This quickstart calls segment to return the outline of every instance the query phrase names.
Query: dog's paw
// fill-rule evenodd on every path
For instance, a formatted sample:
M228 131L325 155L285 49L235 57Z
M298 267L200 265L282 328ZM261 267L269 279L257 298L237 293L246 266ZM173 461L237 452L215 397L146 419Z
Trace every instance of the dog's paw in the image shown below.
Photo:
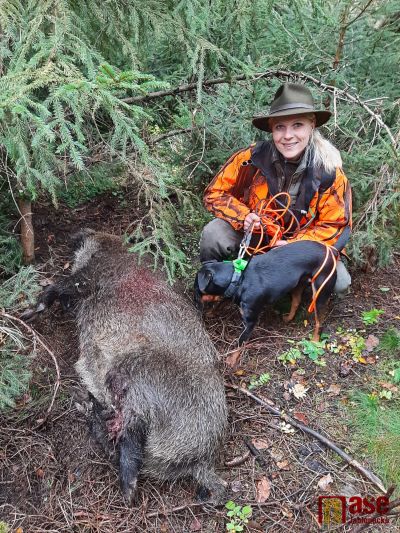
M293 317L289 314L291 313L286 313L288 314L284 314L282 318L285 323L290 323L293 319Z

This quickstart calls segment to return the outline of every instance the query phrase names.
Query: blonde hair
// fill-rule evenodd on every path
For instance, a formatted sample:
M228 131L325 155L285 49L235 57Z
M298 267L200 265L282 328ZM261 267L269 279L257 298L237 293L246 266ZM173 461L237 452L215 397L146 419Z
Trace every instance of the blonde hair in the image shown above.
M337 167L342 168L342 159L339 150L329 141L323 137L321 133L316 129L314 128L311 134L309 142L309 146L313 153L312 165L315 167L322 167L328 172L333 172Z

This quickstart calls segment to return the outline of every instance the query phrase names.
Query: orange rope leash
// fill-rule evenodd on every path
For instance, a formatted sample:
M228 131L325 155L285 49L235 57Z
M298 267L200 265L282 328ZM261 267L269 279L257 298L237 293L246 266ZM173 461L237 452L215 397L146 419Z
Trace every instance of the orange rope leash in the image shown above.
M328 260L329 255L331 256L333 264L331 271L314 295L308 309L309 314L315 310L317 300L319 295L324 287L334 274L335 270L336 270L338 258L336 256L334 252L334 247L323 243L326 247L326 254L323 262L321 266L317 272L316 272L311 280L312 285L316 279L322 271L326 264Z
M249 255L264 253L269 249L275 246L277 240L285 234L289 232L295 221L295 216L291 213L291 219L288 228L284 229L284 216L289 212L291 198L287 192L281 192L268 199L263 199L258 202L255 212L261 219L260 229L255 231L255 233L259 233L260 237L258 243L253 247L249 245L245 246L246 253ZM267 245L261 246L263 241L266 230L263 228L267 226L268 222L271 222L277 226L274 234L269 236L270 239ZM270 207L279 197L283 197L287 199L287 203L283 208ZM253 228L254 224L250 228L250 232L254 232Z
M291 196L286 192L280 192L268 200L264 198L258 202L255 212L260 218L261 222L259 230L254 231L254 221L248 231L251 233L260 233L258 243L254 246L244 244L243 249L248 256L265 253L269 249L275 246L276 242L291 230L295 222L300 230L299 224L295 216L290 210ZM322 264L310 281L313 284L327 264L329 257L331 257L333 263L332 270L317 291L313 291L313 297L308 309L309 314L315 310L318 297L325 286L334 274L337 264L338 259L334 252L335 248L322 242L326 247L326 252L324 260ZM268 222L272 223L277 226L275 232L270 238L268 244L262 246L267 225ZM289 211L291 217L290 222L287 228L284 228L284 218ZM282 208L270 207L274 202L284 206ZM282 196L287 200L285 205L277 199Z

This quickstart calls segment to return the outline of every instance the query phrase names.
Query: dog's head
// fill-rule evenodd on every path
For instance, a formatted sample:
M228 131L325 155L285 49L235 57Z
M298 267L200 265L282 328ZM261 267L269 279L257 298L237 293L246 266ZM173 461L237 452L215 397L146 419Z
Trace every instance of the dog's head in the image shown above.
M207 300L206 295L219 296L223 296L232 279L234 268L231 262L206 261L196 275L195 284L195 300L198 306L201 306L201 302Z

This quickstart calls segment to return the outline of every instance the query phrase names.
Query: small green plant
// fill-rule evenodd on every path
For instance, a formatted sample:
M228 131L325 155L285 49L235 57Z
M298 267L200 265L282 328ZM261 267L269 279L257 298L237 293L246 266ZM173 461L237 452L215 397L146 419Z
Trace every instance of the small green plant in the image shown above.
M316 364L321 366L325 366L327 364L319 358L325 354L326 344L326 339L319 342L303 339L299 344L302 350L302 353L308 357Z
M17 271L22 262L22 250L20 245L18 241L14 236L10 235L0 235L0 261L1 259L0 273L8 275L13 274Z
M1 521L0 522L0 533L7 533L9 532L9 528L7 524L5 522Z
M393 396L393 392L389 390L383 390L379 392L379 397L380 399L391 400Z
M254 375L251 379L248 388L250 390L260 387L267 384L270 380L272 376L268 373L262 373L257 379Z
M302 359L304 358L302 353L301 352L298 348L292 347L290 349L278 356L278 360L284 364L285 366L288 362L289 363L293 365L295 364L297 360Z
M24 330L20 330L13 320L1 315L0 320L0 412L5 409L14 407L17 398L27 391L31 374L29 369L34 353L29 354ZM0 309L5 309L9 313L14 314L35 301L36 295L40 288L38 284L38 273L30 266L21 269L17 274L0 284Z
M278 360L285 364L289 363L294 365L297 360L302 359L306 356L311 360L317 365L322 366L326 365L325 361L321 360L320 357L325 354L327 347L327 340L325 339L319 342L317 342L310 340L304 339L296 343L296 346L294 346L287 351L278 356ZM294 340L290 342L294 344Z
M344 329L341 327L339 327L336 332L340 339L340 349L347 352L349 348L353 360L358 362L362 358L363 354L366 349L366 345L364 337L358 332L354 329Z
M378 320L380 315L384 314L384 310L374 308L369 311L364 311L362 314L362 320L363 322L366 326L376 324Z
M355 332L348 337L348 344L350 348L353 359L353 360L358 361L362 356L362 354L366 348L365 339L360 335L356 332Z
M252 508L248 505L243 507L235 504L236 503L231 500L224 505L227 510L226 515L229 520L226 524L226 530L232 532L242 532L252 514Z
M399 384L400 382L400 368L395 368L392 372L393 381L395 384Z

